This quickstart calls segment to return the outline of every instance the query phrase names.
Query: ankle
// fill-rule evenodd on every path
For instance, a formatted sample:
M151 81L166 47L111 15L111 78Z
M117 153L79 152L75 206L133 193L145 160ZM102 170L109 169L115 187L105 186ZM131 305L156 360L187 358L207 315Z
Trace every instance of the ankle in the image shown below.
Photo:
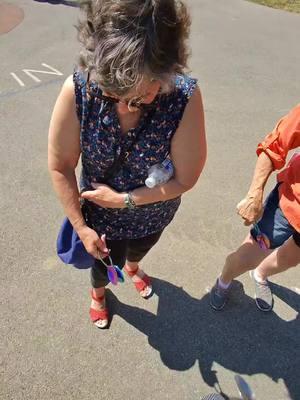
M267 277L266 277L256 268L253 272L254 279L258 282L261 283L265 283L267 281Z
M127 261L125 265L125 269L129 270L130 271L135 271L139 269L139 267L138 263L130 262Z
M131 263L128 265L127 263L125 266L125 268L124 268L128 276L134 281L140 276L141 270L139 267L139 266L140 265Z
M105 293L105 287L102 287L98 288L92 288L92 293L94 298L98 299L98 298L100 299L104 297Z
M231 284L231 282L233 281L229 280L230 281L222 279L221 275L218 279L218 286L222 288L223 289L228 289L228 288Z

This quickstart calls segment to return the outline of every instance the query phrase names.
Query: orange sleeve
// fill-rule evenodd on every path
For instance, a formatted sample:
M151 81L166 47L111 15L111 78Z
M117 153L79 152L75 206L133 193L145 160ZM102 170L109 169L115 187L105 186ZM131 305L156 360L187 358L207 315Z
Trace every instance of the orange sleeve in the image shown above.
M266 136L266 138L258 145L257 150L257 155L261 154L261 152L265 152L271 160L273 165L274 169L280 169L284 167L286 160L287 155L289 151L299 146L300 146L300 105L299 105L293 109L284 117L279 121L272 132Z

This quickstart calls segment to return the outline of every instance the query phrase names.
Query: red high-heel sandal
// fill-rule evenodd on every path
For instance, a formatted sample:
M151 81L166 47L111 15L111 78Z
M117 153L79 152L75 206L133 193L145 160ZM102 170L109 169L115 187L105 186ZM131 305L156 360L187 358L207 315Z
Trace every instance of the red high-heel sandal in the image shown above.
M91 307L89 312L91 321L95 324L94 325L101 329L103 329L107 327L109 322L109 315L107 307L106 307L101 310L96 310ZM105 297L104 295L100 297L95 297L94 293L92 288L90 292L93 300L97 301L98 303L102 303Z
M132 278L136 275L139 270L143 272L144 275L142 277L138 276L138 278L141 280L137 282L133 282L136 288L136 289L144 299L150 298L153 293L150 277L143 271L141 269L139 266L134 270L133 271L128 269L125 265L124 269L128 276ZM149 292L145 295L141 293L147 289L148 288L149 288Z

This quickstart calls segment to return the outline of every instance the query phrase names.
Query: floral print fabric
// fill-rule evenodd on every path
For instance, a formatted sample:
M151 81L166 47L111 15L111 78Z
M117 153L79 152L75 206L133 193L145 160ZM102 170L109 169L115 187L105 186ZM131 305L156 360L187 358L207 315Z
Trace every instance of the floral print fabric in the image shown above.
M144 107L141 118L137 127L129 130L126 134L122 134L114 103L104 96L95 81L91 81L87 84L83 73L77 70L73 76L76 99L76 110L81 126L81 132L80 136L82 168L80 184L81 189L91 189L91 182L105 183L119 192L128 192L144 185L150 167L155 164L163 162L170 152L171 140L178 127L188 100L192 94L196 85L196 80L184 75L177 75L175 82L174 89L171 93L158 95L152 103ZM86 209L88 217L88 223L100 234L105 233L108 239L114 240L123 239L133 239L147 236L164 229L172 220L180 204L180 197L174 199L138 207L134 209L110 209L100 207L90 202L86 202ZM125 156L122 163L113 176L105 181L105 177L119 155L124 152Z

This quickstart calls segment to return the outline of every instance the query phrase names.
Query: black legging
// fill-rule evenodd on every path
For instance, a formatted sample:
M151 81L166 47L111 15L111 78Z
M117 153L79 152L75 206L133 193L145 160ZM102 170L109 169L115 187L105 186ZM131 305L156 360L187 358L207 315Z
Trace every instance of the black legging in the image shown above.
M161 231L145 237L136 239L110 240L106 240L107 247L110 249L110 255L114 264L115 264L121 269L124 267L126 260L133 262L138 262L142 260L142 259L157 242L163 232ZM94 288L98 288L106 286L109 282L107 275L106 269L100 260L96 260L95 265L91 269L91 283ZM109 259L105 257L104 261L109 265Z
M300 247L300 233L296 231L295 233L294 231L293 238L297 246Z

